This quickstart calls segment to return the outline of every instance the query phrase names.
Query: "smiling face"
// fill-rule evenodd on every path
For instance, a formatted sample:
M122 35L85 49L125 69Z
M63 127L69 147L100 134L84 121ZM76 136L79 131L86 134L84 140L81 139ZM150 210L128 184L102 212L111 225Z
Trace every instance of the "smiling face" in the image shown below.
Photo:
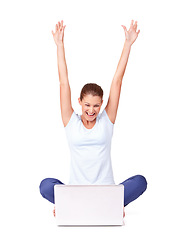
M95 120L100 111L100 109L102 105L103 101L101 97L99 96L94 96L90 94L88 94L83 97L82 101L81 102L80 98L78 99L79 103L82 107L82 115L86 120L91 122Z

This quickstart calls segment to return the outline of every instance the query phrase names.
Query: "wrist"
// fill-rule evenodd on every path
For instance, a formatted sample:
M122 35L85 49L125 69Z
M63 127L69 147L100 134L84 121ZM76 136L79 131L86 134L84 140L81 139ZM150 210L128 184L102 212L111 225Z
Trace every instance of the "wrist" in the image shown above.
M128 40L126 38L124 45L130 48L131 48L132 43Z
M64 43L59 43L58 45L57 43L57 48L63 48L64 47Z

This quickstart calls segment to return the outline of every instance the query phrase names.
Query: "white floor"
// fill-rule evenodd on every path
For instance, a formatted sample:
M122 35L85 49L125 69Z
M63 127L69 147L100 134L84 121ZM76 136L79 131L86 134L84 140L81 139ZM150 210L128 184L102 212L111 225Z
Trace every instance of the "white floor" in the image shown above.
M90 240L102 238L105 239L112 239L115 237L119 239L140 239L144 240L151 239L165 239L169 237L173 239L183 239L184 235L182 229L183 222L182 221L181 204L171 204L174 199L171 195L167 202L164 196L159 199L155 198L153 202L154 192L150 189L147 190L140 198L133 202L125 208L126 214L125 219L124 217L125 226L99 226L91 227L87 226L73 227L60 227L56 226L55 217L54 219L52 211L53 209L53 205L44 199L38 194L34 196L29 200L29 196L26 191L25 194L21 202L14 194L14 205L10 203L13 199L9 199L2 209L1 213L4 219L1 234L7 237L4 239L12 239L15 237L18 239L41 239L48 240L52 239L56 240L63 239L73 239Z

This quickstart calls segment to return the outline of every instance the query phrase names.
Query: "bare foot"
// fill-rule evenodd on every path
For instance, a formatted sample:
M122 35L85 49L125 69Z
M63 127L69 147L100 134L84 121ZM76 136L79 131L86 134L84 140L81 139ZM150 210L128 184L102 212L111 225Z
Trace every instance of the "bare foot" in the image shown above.
M55 216L55 206L53 212L54 218Z

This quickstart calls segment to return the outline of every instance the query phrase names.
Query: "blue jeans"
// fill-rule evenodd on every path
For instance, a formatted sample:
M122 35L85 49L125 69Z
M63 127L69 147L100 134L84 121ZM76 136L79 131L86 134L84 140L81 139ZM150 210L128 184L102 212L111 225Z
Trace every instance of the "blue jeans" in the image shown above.
M136 199L146 190L147 186L147 183L146 178L140 175L136 175L130 178L119 184L123 184L124 186L124 206L127 206L128 204ZM42 180L40 184L40 192L43 197L49 201L53 203L54 203L54 185L57 184L65 184L63 183L57 179L53 178L47 178L43 180Z

